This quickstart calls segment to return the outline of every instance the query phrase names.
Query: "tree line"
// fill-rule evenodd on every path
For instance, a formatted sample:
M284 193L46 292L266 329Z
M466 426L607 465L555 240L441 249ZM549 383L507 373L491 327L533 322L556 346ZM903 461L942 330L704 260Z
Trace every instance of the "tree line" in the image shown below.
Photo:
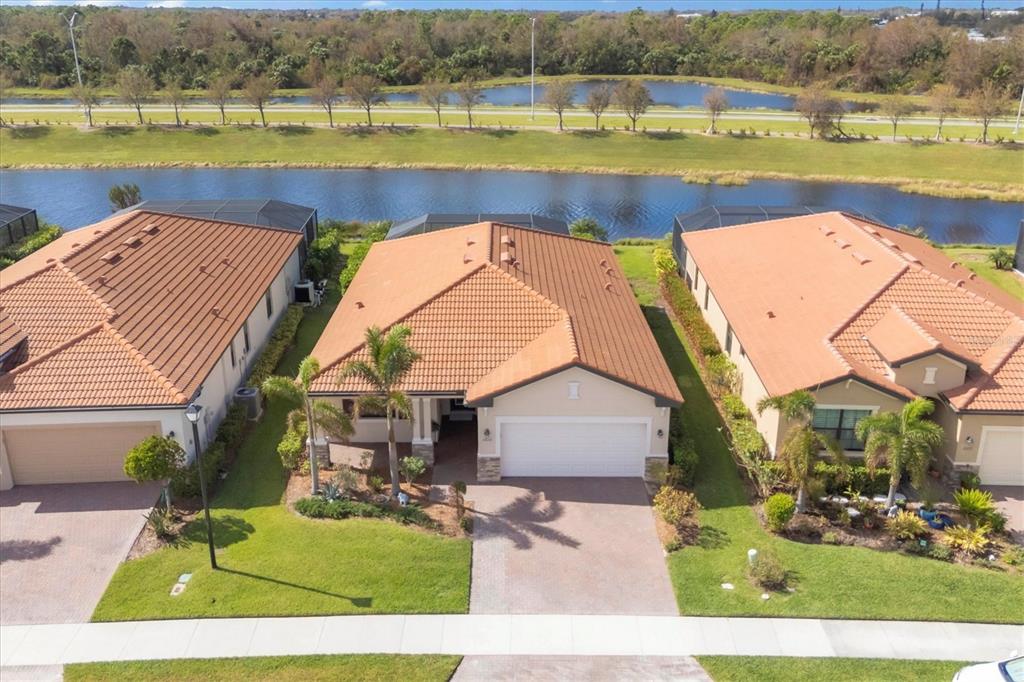
M981 21L977 12L940 12L882 22L866 13L760 11L743 13L712 13L696 18L637 10L627 13L540 13L536 24L537 72L546 75L677 75L738 78L788 85L828 84L829 88L890 93L921 93L940 83L949 83L962 96L989 82L1015 96L1024 84L1024 11ZM457 10L368 12L307 10L261 11L81 7L76 32L85 84L109 88L129 66L141 69L157 88L206 89L223 80L236 89L256 77L264 77L280 88L312 87L326 77L338 84L359 76L373 76L386 85L416 85L431 81L459 82L469 78L528 75L530 67L530 15L520 12ZM0 70L12 85L44 88L67 87L77 83L70 37L59 8L0 7ZM977 27L993 39L979 42L967 37L966 27Z

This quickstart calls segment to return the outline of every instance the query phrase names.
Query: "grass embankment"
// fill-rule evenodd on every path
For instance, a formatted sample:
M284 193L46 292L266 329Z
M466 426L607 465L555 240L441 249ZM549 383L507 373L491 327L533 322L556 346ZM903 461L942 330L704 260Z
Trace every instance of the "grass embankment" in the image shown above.
M701 458L694 490L705 509L699 514L702 528L699 544L670 554L667 560L680 611L686 615L727 616L773 616L962 621L1024 623L1024 616L1018 607L1024 600L1024 580L1000 572L865 548L798 543L767 533L758 522L722 433L720 417L697 371L695 358L682 330L663 311L649 306L644 312L685 400L682 410L685 432L696 441ZM774 549L792 576L796 592L773 594L769 600L761 600L762 591L746 578L746 553L749 548ZM623 267L636 290L647 293L656 284L651 267L637 268L639 258L622 258ZM733 583L735 590L723 590L721 583ZM633 252L651 247L621 247Z
M922 185L939 194L985 196L1007 200L1024 199L1020 176L1021 151L954 144L910 144L836 143L819 140L690 135L576 132L555 136L552 132L504 130L444 130L421 128L346 128L333 130L308 127L256 128L244 126L179 129L160 127L115 127L84 131L68 127L21 128L0 130L0 167L81 167L169 165L220 166L273 165L303 167L370 167L479 168L676 175L696 170L734 172L739 176Z
M350 680L387 682L394 680L408 680L412 682L443 682L450 679L461 659L457 656L415 655L351 655L311 656L288 656L210 659L179 659L148 661L76 664L65 666L63 676L65 682L104 682L108 680L131 680L135 682L245 682L252 680L271 680L287 682Z
M969 663L963 662L842 658L751 657L702 656L697 659L715 682L747 682L754 679L760 682L818 682L824 680L841 680L845 682L877 682L881 680L888 682L948 682L957 671Z
M989 255L998 247L972 245L970 246L952 246L942 247L944 251L950 258L959 262L964 265L984 279L1006 291L1020 300L1024 300L1024 278L1012 271L996 269L989 259ZM1012 251L1013 247L1007 247Z
M96 621L206 617L378 613L464 613L468 609L471 546L469 540L445 538L385 521L352 519L340 522L309 520L292 513L281 503L287 477L275 448L285 428L286 407L272 402L245 441L231 473L212 505L220 571L210 570L205 542L205 526L196 521L186 529L182 546L165 548L119 567L92 617ZM283 358L277 372L291 377L321 333L339 298L335 290L326 304L307 313L299 329L294 347ZM174 598L168 593L181 573L194 574L184 593Z

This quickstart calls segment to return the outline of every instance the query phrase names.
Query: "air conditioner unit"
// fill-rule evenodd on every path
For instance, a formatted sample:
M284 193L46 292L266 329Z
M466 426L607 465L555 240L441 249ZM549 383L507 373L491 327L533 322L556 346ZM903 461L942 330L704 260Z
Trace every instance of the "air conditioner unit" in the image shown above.
M262 413L262 400L259 388L245 386L237 388L234 394L234 403L245 406L247 419L251 421L257 421Z
M301 305L313 306L317 305L317 296L314 282L308 280L303 280L294 285L294 302Z

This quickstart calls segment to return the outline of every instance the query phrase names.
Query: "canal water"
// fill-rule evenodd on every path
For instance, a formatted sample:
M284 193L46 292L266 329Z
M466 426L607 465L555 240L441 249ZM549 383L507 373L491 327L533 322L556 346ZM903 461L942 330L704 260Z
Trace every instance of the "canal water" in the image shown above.
M380 170L359 169L171 168L151 169L0 170L0 202L37 209L41 218L72 230L110 215L107 192L114 183L138 183L144 199L274 198L317 208L321 218L364 220L399 220L430 212L532 212L568 221L589 215L608 228L612 238L662 236L671 230L674 215L713 205L799 205L848 209L862 213L893 226L922 227L935 242L1014 243L1024 211L1022 204L977 200L957 200L902 193L883 185L787 181L753 181L742 187L685 184L676 177L499 171Z

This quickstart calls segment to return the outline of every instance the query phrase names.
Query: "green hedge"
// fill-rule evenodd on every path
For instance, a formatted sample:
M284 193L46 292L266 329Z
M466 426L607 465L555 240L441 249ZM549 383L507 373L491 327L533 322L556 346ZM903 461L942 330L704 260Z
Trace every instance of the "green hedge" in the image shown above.
M679 277L673 273L662 273L660 279L661 288L664 296L689 337L704 358L708 358L720 354L721 349L717 339L705 320L694 296Z
M42 223L40 228L35 232L7 246L0 250L0 268L4 268L32 253L60 237L64 233L59 226Z
M844 479L841 475L840 467L829 462L816 462L814 470L815 476L821 480L828 494L842 494L848 489L856 490L868 497L887 494L889 486L890 470L886 467L879 467L875 469L874 474L870 473L864 464L854 464L849 467L849 477Z
M404 524L432 527L437 525L421 508L413 504L403 507L393 507L354 500L343 499L331 500L316 496L299 499L295 505L296 511L305 516L312 518L346 519L351 517L374 518L388 518Z
M194 459L190 465L180 468L172 477L170 483L172 494L177 497L192 498L200 496L201 492L198 468ZM225 452L224 444L216 440L202 453L203 469L209 492L218 479L217 475L221 464L224 460Z
M253 367L247 383L251 387L259 388L267 378L273 374L281 359L293 342L304 313L302 306L293 304L289 306Z
M684 437L678 441L674 442L672 448L672 463L669 468L668 484L677 487L693 488L699 463L699 454L692 438Z
M352 253L347 259L344 267L339 277L339 284L342 295L351 283L373 244L384 239L390 226L390 222L384 223L375 223L367 230L363 241L356 245Z
M240 404L234 404L228 408L227 413L218 428L214 439L229 450L234 450L240 446L245 434L247 410L245 406Z

